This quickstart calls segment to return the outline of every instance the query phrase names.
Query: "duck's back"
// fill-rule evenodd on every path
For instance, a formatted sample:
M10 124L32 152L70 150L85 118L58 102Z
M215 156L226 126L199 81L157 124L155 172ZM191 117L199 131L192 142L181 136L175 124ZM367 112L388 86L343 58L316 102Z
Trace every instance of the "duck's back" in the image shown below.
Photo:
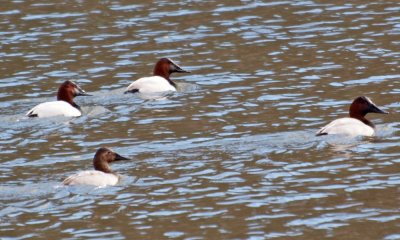
M375 130L358 119L347 117L348 118L343 118L337 119L333 121L318 131L316 135L339 134L343 135L358 136L373 136L375 132Z
M111 173L106 173L99 171L95 170L92 170L88 171L83 171L73 175L65 179L63 182L64 185L85 185L102 186L113 185L117 184L119 180L118 176Z
M176 88L169 83L165 78L158 76L154 76L150 77L144 77L137 80L132 83L127 87L127 91L137 90L142 93L150 93L159 92L172 91L176 91Z
M30 117L52 117L57 116L76 117L81 116L81 112L70 104L64 101L51 101L53 102L48 102L42 103L36 106L29 111L26 115Z

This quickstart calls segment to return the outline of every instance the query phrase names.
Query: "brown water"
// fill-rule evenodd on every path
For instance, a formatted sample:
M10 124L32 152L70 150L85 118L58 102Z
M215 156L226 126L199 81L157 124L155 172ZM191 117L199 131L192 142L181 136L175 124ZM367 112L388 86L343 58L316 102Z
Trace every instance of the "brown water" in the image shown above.
M0 239L44 238L49 239L82 239L87 238L134 239L400 239L400 139L399 102L400 85L400 3L396 1L278 1L155 1L68 1L64 2L15 0L2 2L0 8L0 108L0 142ZM314 133L329 121L347 114L348 105L358 95L367 95L391 115L370 114L369 118L378 125L378 137L357 139L315 137ZM162 57L170 57L193 73L172 75L183 90L158 101L144 100L134 95L123 94L124 88L135 79L151 74L155 61ZM80 170L92 169L91 159L99 146L107 146L134 160L113 165L114 170L125 176L120 185L106 188L80 187L64 187L59 184L64 178ZM76 98L85 114L81 118L27 119L23 115L36 104L53 99L58 86L66 79L74 80L94 96Z

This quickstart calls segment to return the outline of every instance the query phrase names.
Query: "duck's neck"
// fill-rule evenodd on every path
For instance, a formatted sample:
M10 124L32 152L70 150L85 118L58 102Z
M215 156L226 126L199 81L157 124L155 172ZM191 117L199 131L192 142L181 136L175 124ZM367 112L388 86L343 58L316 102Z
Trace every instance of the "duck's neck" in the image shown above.
M373 128L375 128L375 125L369 120L365 118L365 115L363 116L364 115L350 114L350 117L354 118L359 120L365 124Z
M155 76L159 76L167 80L170 84L171 85L176 88L176 84L169 78L171 73L170 74L169 70L160 68L155 68L153 72L154 77Z
M72 106L79 110L81 110L81 107L74 102L72 100L72 103L70 103Z
M169 85L171 85L176 88L177 88L176 83L175 83L171 80L168 78L165 79L171 84Z
M95 170L104 172L105 173L113 173L113 172L110 167L108 163L105 161L94 161L94 166Z
M68 92L60 91L59 91L57 95L57 100L60 101L64 101L70 104L74 107L78 109L79 110L81 110L80 106L76 104L73 100L73 96L71 96Z

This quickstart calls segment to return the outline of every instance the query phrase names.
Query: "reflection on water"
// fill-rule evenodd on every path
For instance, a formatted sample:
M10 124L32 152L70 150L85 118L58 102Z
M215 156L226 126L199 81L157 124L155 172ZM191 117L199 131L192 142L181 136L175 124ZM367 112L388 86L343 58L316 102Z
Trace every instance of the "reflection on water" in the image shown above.
M332 238L371 239L400 239L398 189L400 183L398 142L399 78L399 4L395 2L374 2L328 3L308 1L240 2L183 1L174 3L165 1L150 2L68 2L62 3L27 1L4 2L0 11L1 100L0 133L1 174L0 199L0 236L19 239L45 237L64 238L157 239L240 239L293 238L314 239ZM391 114L383 116L369 116L377 126L377 136L372 138L315 137L315 131L334 119L345 116L351 100L360 95L369 96ZM107 146L136 160L115 165L115 170L124 176L119 185L105 188L61 186L61 180L80 170L92 169L91 158L99 146ZM178 91L157 99L123 93L126 87L137 78L150 75L155 61L162 57L170 57L186 66L193 73L171 76L178 84ZM71 78L94 96L75 98L84 114L79 118L28 119L24 115L32 107L42 102L54 100L59 83Z

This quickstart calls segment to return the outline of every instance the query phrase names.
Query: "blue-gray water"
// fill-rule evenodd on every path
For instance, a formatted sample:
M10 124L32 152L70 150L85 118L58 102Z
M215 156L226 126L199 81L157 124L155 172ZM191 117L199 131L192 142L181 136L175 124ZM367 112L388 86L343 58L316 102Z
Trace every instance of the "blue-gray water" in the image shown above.
M86 238L135 239L400 239L400 150L399 146L400 70L400 3L396 1L354 1L350 2L296 1L154 1L34 1L2 1L0 8L0 164L0 239L82 239ZM390 115L371 114L367 116L377 125L377 137L354 139L315 137L315 131L333 119L345 116L352 99L365 94ZM154 63L161 57L169 57L193 73L172 75L182 90L158 101L146 100L134 95L123 94L124 88L137 78L151 74ZM113 169L124 176L120 185L106 188L80 187L66 187L59 185L64 178L80 170L92 169L91 160L98 147L109 146L122 155L132 157L132 161L113 164ZM42 102L54 100L58 86L69 78L95 96L75 98L85 114L78 118L28 119L23 116L30 108Z

